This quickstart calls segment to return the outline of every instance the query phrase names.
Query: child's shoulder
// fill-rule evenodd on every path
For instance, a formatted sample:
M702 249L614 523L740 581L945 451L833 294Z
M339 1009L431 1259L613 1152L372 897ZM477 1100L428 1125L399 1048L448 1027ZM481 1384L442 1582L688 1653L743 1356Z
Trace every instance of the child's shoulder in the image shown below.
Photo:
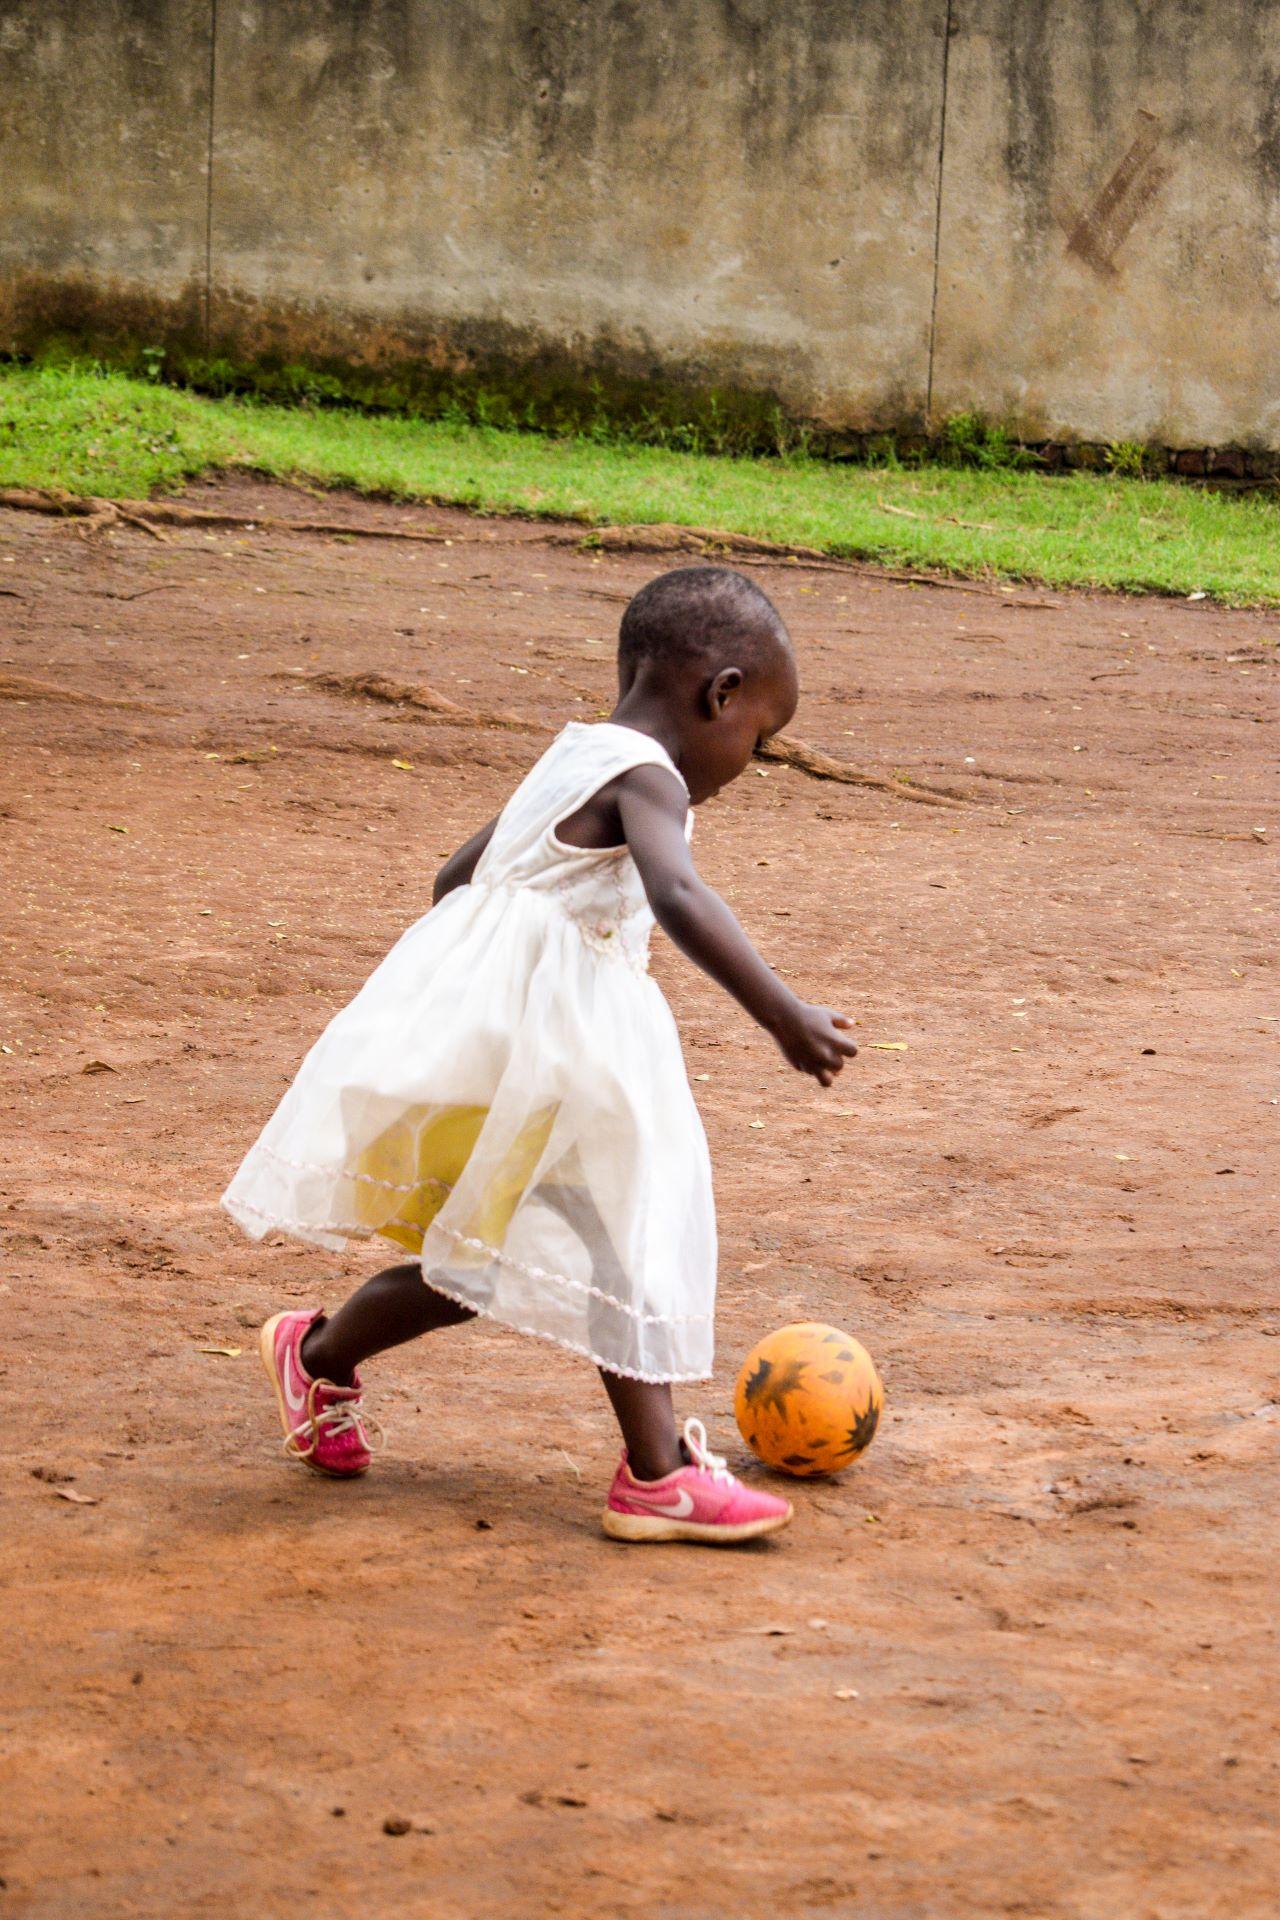
M644 766L655 765L668 770L684 783L672 757L656 738L633 727L613 721L582 722L570 720L548 750L550 754L564 747L585 761L605 766L614 765L619 774Z

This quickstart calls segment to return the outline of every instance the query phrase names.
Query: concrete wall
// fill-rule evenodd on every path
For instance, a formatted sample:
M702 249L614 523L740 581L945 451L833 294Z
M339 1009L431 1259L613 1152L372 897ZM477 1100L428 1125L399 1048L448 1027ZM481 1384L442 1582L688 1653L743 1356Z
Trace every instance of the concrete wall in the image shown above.
M963 408L1000 418L1028 437L1280 448L1280 65L1279 0L607 0L0 0L0 350L26 350L59 335L122 350L150 342L254 364L304 360L339 376L392 375L390 391L464 371L498 379L524 369L541 380L773 396L791 413L843 429L913 428Z
M201 322L206 261L207 131L209 112L209 0L170 0L150 6L70 0L0 0L0 348L41 333L44 320L56 318L60 286L129 290L138 306L154 305L158 317L191 330Z
M944 411L976 406L1017 417L1030 437L1067 429L1084 438L1145 440L1157 444L1280 447L1280 7L1271 0L965 0L964 27L952 39L949 67L933 398Z

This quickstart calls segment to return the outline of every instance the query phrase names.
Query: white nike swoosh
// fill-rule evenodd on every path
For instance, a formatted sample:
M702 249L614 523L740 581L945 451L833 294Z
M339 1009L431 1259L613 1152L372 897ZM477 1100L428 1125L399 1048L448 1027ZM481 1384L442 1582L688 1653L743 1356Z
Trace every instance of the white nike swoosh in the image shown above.
M681 1489L674 1505L667 1505L647 1500L642 1495L639 1502L649 1511L674 1518L684 1518L693 1512L694 1503L691 1496L687 1490Z
M301 1381L294 1366L292 1348L287 1348L283 1368L283 1385L286 1402L291 1412L300 1412L306 1404L306 1391L302 1387ZM296 1395L291 1388L291 1374L299 1389Z

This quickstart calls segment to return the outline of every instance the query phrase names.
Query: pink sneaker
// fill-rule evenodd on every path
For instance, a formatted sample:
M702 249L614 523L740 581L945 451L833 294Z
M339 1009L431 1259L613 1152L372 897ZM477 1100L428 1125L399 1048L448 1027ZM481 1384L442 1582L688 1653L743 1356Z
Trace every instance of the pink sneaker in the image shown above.
M612 1538L628 1541L689 1541L715 1545L741 1542L782 1528L793 1518L791 1504L777 1496L743 1486L728 1470L725 1460L709 1452L703 1422L691 1417L684 1425L683 1449L691 1463L655 1482L637 1481L630 1472L625 1454L614 1479L603 1516L603 1530Z
M360 1377L356 1373L352 1386L344 1388L322 1380L313 1380L302 1366L300 1352L303 1338L323 1312L302 1310L277 1313L261 1329L259 1344L262 1361L276 1393L285 1438L284 1451L315 1471L332 1477L355 1477L367 1471L372 1459L366 1422L380 1439L380 1429L362 1413Z

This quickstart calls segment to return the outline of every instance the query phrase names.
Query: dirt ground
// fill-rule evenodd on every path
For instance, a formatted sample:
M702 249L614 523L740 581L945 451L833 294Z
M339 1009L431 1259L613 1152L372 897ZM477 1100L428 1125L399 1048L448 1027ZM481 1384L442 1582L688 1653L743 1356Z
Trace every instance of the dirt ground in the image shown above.
M3 1568L8 1622L0 1712L0 1916L651 1916L653 1920L857 1914L860 1920L1247 1920L1276 1913L1275 1454L1280 1422L1280 1308L1273 1290L1277 1120L1273 745L1275 620L1194 604L910 582L858 568L760 567L796 637L805 691L794 731L827 752L966 796L949 808L761 766L700 815L699 863L800 991L857 1015L863 1054L828 1095L792 1074L741 1013L659 941L655 967L680 1019L717 1170L723 1249L716 1382L679 1396L746 1471L730 1408L736 1367L759 1334L792 1318L833 1320L870 1346L887 1381L887 1415L872 1451L840 1481L795 1484L795 1526L740 1554L611 1545L597 1527L616 1446L599 1381L583 1362L490 1326L443 1334L368 1369L391 1447L363 1484L326 1484L285 1463L253 1330L282 1303L333 1302L382 1257L248 1243L217 1208L218 1194L320 1028L426 903L439 859L495 810L559 723L608 711L615 629L624 599L670 558L583 551L580 532L217 479L184 496L254 525L92 534L31 513L0 512L3 918ZM426 683L466 710L455 717L315 686L318 672ZM262 516L441 532L437 543L278 532Z

